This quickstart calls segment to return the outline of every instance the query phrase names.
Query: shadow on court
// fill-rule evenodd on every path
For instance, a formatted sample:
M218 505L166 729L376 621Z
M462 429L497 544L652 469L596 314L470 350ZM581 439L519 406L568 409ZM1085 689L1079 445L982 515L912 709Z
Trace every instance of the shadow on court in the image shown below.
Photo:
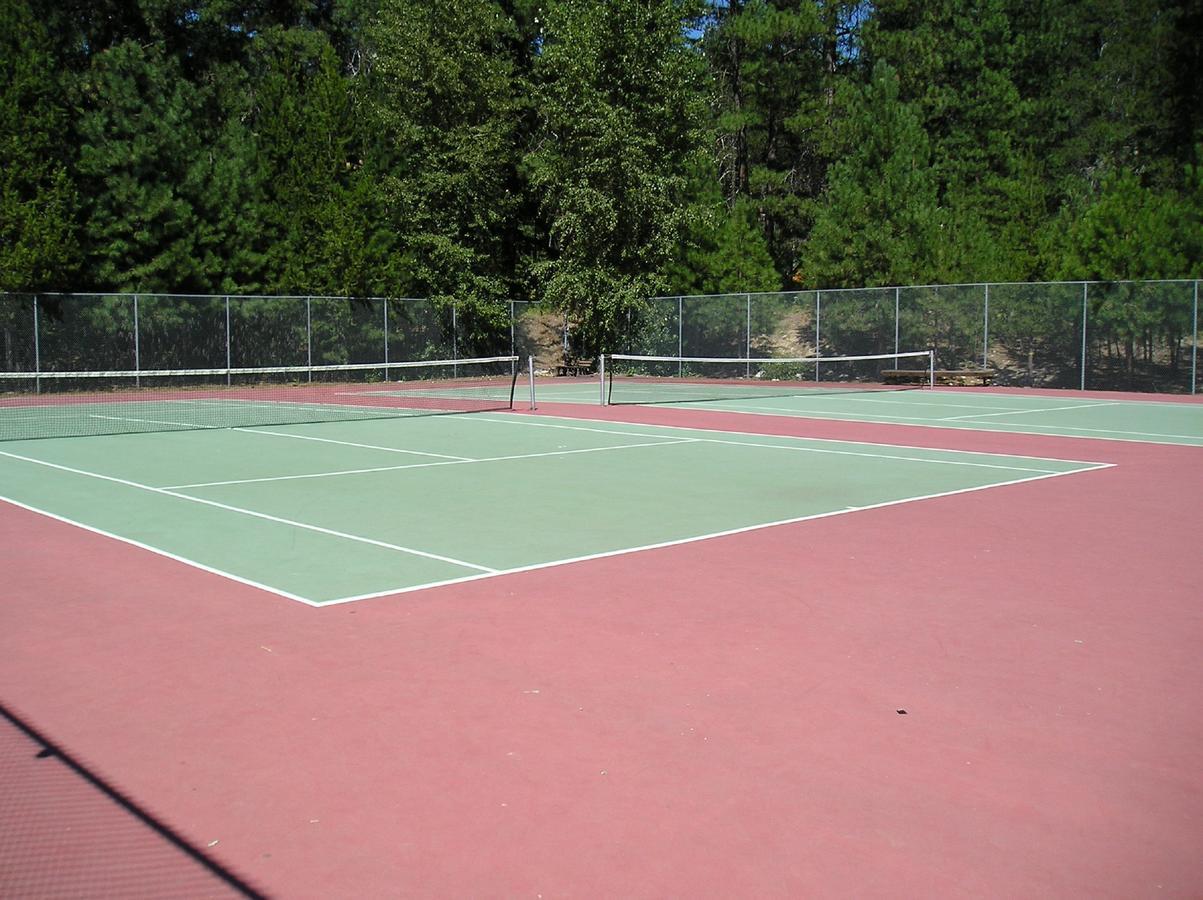
M0 704L0 875L0 896L30 898L71 896L136 898L145 897L231 898L264 896L53 742L4 705Z

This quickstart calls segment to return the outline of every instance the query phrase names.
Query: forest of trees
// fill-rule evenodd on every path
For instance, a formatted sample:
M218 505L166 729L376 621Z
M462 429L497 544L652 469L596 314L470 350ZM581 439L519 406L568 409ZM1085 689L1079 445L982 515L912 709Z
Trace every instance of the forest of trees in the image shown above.
M540 300L580 323L585 334L605 335L648 295L919 283L1201 277L1203 266L1203 0L184 0L0 0L0 291L113 291L426 296L484 309L509 299Z

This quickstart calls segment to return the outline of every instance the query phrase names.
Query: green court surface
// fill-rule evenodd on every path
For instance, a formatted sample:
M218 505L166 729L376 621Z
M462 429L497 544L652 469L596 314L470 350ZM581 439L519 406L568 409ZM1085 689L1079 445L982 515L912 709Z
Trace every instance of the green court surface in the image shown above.
M541 567L884 505L1085 471L1100 464L511 414L481 413L472 415L8 442L0 445L0 498L306 603L331 603Z
M718 393L729 394L730 398L691 403L686 392L681 402L656 404L727 412L824 418L848 421L1095 438L1203 446L1203 403L1091 398L1078 394L1063 398L1047 395L1025 395L979 391L846 389L838 387L790 396L768 397L740 397L757 389L734 384L718 386ZM579 382L540 385L539 403L599 403L600 389L597 383ZM667 393L662 386L654 393L659 399Z

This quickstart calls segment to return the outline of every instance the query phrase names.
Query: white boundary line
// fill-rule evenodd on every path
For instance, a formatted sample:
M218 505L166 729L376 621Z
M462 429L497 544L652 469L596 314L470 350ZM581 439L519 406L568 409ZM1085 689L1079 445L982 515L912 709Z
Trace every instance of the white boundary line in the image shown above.
M0 501L25 510L140 549L229 580L314 607L321 607L322 603L243 577L173 553L164 549L87 524L1 495Z
M696 439L684 438L665 441L658 441L634 444L597 447L483 458L459 458L434 462L293 475L275 476L215 482L165 486L164 490L176 490L244 484L330 477L457 465L540 458L598 452L701 442Z
M958 391L949 391L938 387L928 392L945 396L977 396L1000 397L1030 399L1034 400L1038 398L1053 399L1060 399L1055 395L1045 395L1029 396L1021 394L992 391L982 391L974 390L971 395ZM1191 402L1178 402L1162 400L1144 399L1125 399L1109 398L1105 400L1093 401L1120 405L1157 405L1171 407L1192 406ZM1077 398L1085 401L1093 400L1088 396ZM1064 399L1075 399L1068 397Z
M324 607L484 579L657 549L850 513L886 507L1110 468L1116 464L1067 460L1046 460L1074 464L1082 467L1059 472L1023 469L1040 473L1028 477L856 507L850 507L661 542L498 570L273 516L126 480L0 451L0 455L85 476L91 477L304 529L397 550L479 570L478 574L322 601L314 600L250 580L120 535L1 496L0 500L29 511L156 554L230 580L314 607ZM659 437L663 435L641 435L635 432L538 422L524 416L520 419L473 416L459 420L521 423L531 426L558 428L645 437ZM712 430L678 426L640 425L632 423L634 427L648 427L664 430L716 432ZM891 447L898 445L823 439L796 438L800 440L820 440L824 442ZM726 432L755 437L776 437L752 432ZM976 453L972 451L934 449L940 453ZM704 439L687 439L663 443L709 442ZM565 417L545 417L577 422L590 421ZM933 450L933 448L903 447L907 449ZM1039 457L1015 457L1024 459L1043 460ZM983 453L979 455L1007 455Z
M132 422L175 426L183 429L194 430L216 430L224 427L188 422L181 422L146 418L119 416L105 415L90 413L85 417L113 421Z
M222 503L132 481L7 452L0 450L0 455L38 465L133 488L252 517L356 542L426 558L486 573L496 573L493 568L433 553L343 532Z
M940 386L924 390L924 395L939 395L943 397L993 397L1031 401L1038 399L1061 399L1047 393L1031 396L1020 393L1004 393L1000 391L973 390L973 392L943 390ZM1177 402L1166 399L1118 399L1111 397L1104 399L1092 399L1088 397L1080 397L1081 401L1088 401L1101 405L1120 405L1120 407L1161 407L1186 408L1197 407L1198 403L1189 401ZM597 392L588 392L587 402L597 402ZM562 402L553 397L545 398L546 403ZM893 391L893 393L914 393L914 391ZM880 390L875 393L891 393L891 391ZM836 396L833 390L830 396ZM730 399L740 399L735 396ZM1072 396L1064 399L1074 399ZM568 385L562 385L567 389Z
M1109 402L1081 404L1068 406L1022 409L1018 409L1002 412L989 412L940 418L935 421L955 421L1011 415L1020 415L1064 411L1070 411L1085 408L1110 407L1116 404Z
M948 424L948 420L892 415L797 409L762 406L736 408L713 406L710 411L746 415L759 415L767 412L779 417L871 424L892 424L899 421L909 427L936 428L977 431L985 433L1027 435L1045 437L1065 437L1075 439L1105 440L1166 446L1203 446L1203 444L1180 443L1203 440L1199 435L1180 435L1149 432L1128 432L1109 429L1091 429L1067 426L1045 426L1029 424L1010 426L1005 423L977 423L983 426L975 429L972 421L961 424ZM1066 434L1067 431L1100 432L1096 434ZM1149 440L1141 438L1160 438L1179 440ZM1175 407L1181 404L1161 404ZM1118 435L1135 435L1132 437L1123 437ZM1022 428L1043 430L1018 430ZM944 452L966 452L949 450ZM663 426L668 427L689 427L685 426Z
M1113 468L1115 464L1103 463L1092 467L1039 475L1007 481L913 497L909 497L857 507L847 507L830 511L746 526L683 538L500 570L495 573L469 576L334 599L314 604L322 607L382 597L496 577L659 549L787 525L909 503L946 497L1092 471Z
M993 452L943 448L935 448L868 441L770 434L702 428L696 426L617 422L612 420L593 420L542 414L537 416L520 415L516 417L494 418L483 415L462 417L461 421L524 425L530 427L555 428L651 438L664 436L615 429L597 428L580 425L563 425L540 421L547 419L572 422L596 422L606 424L629 425L633 428L649 428L673 431L732 434L737 436L763 438L769 440L790 440L816 443L913 450L942 454L962 454L978 456L1006 457L1041 462L1061 462L1087 466L1108 465L1094 461ZM716 439L698 438L697 442L735 443ZM861 455L878 459L879 454L857 454L847 450L848 455ZM746 446L764 447L773 445L750 443ZM897 458L910 461L930 461L906 457ZM836 453L841 451L815 451Z
M176 491L207 487L258 484L268 481L289 481L350 475L360 475L470 463L503 462L514 460L538 460L545 457L590 454L612 450L626 450L674 444L721 444L768 450L782 450L839 456L857 456L878 460L925 463L935 466L959 466L1017 472L1055 473L1055 469L1042 469L1023 466L1001 466L995 463L977 462L888 454L868 454L852 450L831 450L804 445L810 443L854 444L858 442L826 442L821 438L789 437L802 443L795 445L745 442L715 438L675 438L638 444L623 444L566 450L550 450L529 454L472 458L448 456L448 461L412 463L407 466L378 466L354 469L342 469L293 475L272 475L223 481L199 481L181 485L166 485L163 490ZM532 421L506 419L510 424L607 434L621 434L625 437L648 438L664 437L653 434L577 426L542 424ZM270 434L274 437L295 437L363 448L393 451L393 448L379 447L330 438L314 438L277 432L263 432L250 428L235 428L236 431ZM915 450L929 450L938 454L961 454L981 456L1008 456L1004 454L986 454L969 450L950 450L923 448L905 448ZM1015 460L1030 460L1034 462L1055 462L1037 457L1012 455ZM422 452L414 450L395 450L395 452ZM769 439L783 437L764 434ZM865 446L890 446L879 444L865 444ZM1056 462L1080 462L1056 460Z
M422 451L353 442L307 435L300 435L286 432L268 431L260 428L248 427L236 427L227 430L245 433L250 433L341 445L373 450L433 457L454 461L473 461L472 458ZM339 423L321 423L325 424L341 424ZM277 427L290 427L286 425Z
M851 456L908 462L1043 473L1052 473L1056 470L965 461L826 449L804 446L793 446L769 443L758 443L699 438L675 438L670 440L608 446L469 459L458 458L436 462L362 468L311 473L172 485L164 486L164 490L178 490L345 476L445 466L545 458L570 455L694 443L706 443L750 448ZM636 437L656 437L652 435L630 434ZM937 450L936 452L970 452ZM604 433L628 434L608 431ZM813 439L799 438L803 442ZM349 446L364 446L356 443ZM578 429L593 431L600 429ZM988 456L999 454L978 454Z

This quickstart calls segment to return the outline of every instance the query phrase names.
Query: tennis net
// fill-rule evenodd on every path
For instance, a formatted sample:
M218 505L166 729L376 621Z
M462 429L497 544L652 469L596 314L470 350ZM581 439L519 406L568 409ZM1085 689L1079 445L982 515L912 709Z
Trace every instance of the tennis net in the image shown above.
M729 358L646 356L610 353L602 358L601 395L605 404L655 404L705 402L861 391L876 391L931 386L934 382L934 351L910 351L876 355L785 358Z
M0 372L0 441L144 432L251 427L513 409L520 366L516 355L485 358L369 364L284 367L75 372Z

